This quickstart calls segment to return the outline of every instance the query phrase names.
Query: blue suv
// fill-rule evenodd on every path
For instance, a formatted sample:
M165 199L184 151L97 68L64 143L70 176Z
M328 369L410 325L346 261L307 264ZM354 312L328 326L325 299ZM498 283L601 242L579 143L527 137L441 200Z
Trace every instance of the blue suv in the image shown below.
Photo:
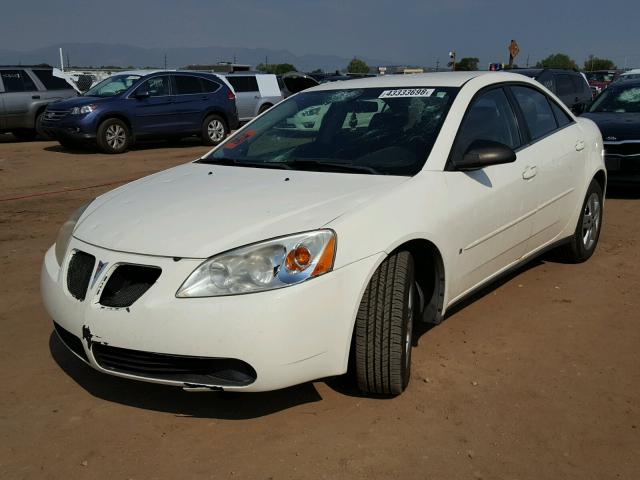
M105 153L122 153L138 138L146 137L177 138L196 135L201 137L204 144L215 145L221 142L231 130L237 128L239 124L234 92L224 79L214 74L182 71L161 71L152 73L144 72L127 72L109 77L93 87L82 96L50 104L45 111L41 126L46 133L55 138L66 148L89 142L95 143Z

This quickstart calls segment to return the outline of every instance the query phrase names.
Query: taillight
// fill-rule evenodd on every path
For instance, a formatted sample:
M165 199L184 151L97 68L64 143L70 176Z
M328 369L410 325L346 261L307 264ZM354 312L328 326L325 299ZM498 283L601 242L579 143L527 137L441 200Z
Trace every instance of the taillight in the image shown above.
M235 100L236 97L234 93L230 90L228 90L227 96L229 100Z

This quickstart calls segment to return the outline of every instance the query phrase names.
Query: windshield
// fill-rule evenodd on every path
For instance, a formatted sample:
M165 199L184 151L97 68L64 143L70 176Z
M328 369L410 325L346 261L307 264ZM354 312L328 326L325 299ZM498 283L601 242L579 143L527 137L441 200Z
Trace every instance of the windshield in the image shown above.
M417 88L377 88L330 90L300 93L272 108L246 128L231 137L220 147L205 157L200 162L269 168L277 168L411 176L421 170L434 143L452 100L457 92L455 88Z
M634 86L636 87L620 88L609 87L594 102L588 112L605 112L628 113L640 113L640 86Z
M97 84L83 94L86 96L103 97L108 97L117 95L127 90L142 77L138 75L114 75Z

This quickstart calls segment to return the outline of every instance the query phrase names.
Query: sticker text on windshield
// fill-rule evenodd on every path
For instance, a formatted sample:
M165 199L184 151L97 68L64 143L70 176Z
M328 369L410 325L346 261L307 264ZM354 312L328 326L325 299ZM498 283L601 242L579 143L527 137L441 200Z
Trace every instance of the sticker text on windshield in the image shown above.
M402 89L386 90L381 93L378 98L385 98L408 97L430 97L436 89L416 88L414 89Z

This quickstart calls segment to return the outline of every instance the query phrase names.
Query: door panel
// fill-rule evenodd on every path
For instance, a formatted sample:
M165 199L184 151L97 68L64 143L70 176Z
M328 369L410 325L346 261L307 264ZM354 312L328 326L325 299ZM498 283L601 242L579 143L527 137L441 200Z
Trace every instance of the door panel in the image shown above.
M195 76L181 75L173 75L173 112L176 118L175 126L177 130L185 132L195 132L201 130L202 113L210 100L212 94L204 92L199 77Z
M133 93L128 101L133 102L132 108L134 112L134 129L136 134L159 134L164 133L173 128L176 128L178 120L173 110L172 99L170 95L170 77L167 75L151 78L140 85L135 91L148 91L151 95L147 98L136 98Z
M456 233L451 239L455 244L458 255L456 266L457 272L451 277L460 279L456 289L456 296L471 289L518 260L525 254L528 242L532 232L536 203L536 179L524 180L523 173L528 164L528 159L519 154L515 163L496 165L472 172L447 172L446 177L451 198L460 197L452 216L457 219Z
M487 167L471 172L446 171L446 178L453 209L452 218L456 219L455 235L450 239L455 245L458 255L453 278L460 279L454 287L456 295L466 292L520 259L524 254L533 229L533 218L536 207L536 181L535 174L528 176L530 159L527 153L517 152L515 162ZM469 146L476 140L499 142L515 150L522 144L522 136L511 104L502 88L495 88L479 95L472 103L459 130L452 152L453 164L455 169L455 159L463 156Z
M520 152L530 166L536 169L537 185L536 212L533 223L532 237L527 248L527 252L533 251L554 240L566 225L576 204L575 178L579 174L582 152L580 147L581 137L581 129L564 111L543 93L531 87L513 86L511 90L520 108L531 137L532 143Z

